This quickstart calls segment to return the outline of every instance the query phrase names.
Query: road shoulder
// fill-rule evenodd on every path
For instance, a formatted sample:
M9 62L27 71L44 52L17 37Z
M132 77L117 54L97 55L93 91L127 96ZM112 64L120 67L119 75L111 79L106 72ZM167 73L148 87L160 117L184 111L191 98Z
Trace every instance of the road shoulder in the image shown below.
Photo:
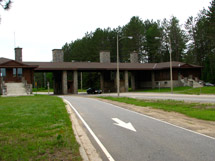
M66 104L66 108L69 115L70 119L72 123L72 127L77 141L80 145L80 153L82 157L83 161L102 161L102 160L95 149L87 135L83 129L82 125L80 125L80 123L77 118L75 113L74 112L67 103L68 102L64 101Z
M190 130L206 135L210 136L215 138L215 121L209 121L201 120L189 117L179 113L173 112L169 112L157 109L155 109L148 107L142 107L128 104L114 101L99 98L95 98L101 101L105 102L133 111L161 120Z

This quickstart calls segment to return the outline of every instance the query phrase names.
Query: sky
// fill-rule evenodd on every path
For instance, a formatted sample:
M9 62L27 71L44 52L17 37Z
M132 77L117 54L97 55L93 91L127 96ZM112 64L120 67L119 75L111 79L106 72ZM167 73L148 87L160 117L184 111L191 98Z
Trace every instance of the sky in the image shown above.
M204 8L208 9L211 0L59 0L13 0L12 8L8 11L4 11L1 7L0 11L1 20L0 25L0 57L6 57L4 58L14 59L14 47L21 47L23 52L23 61L52 61L52 49L61 49L64 44L81 38L88 32L94 31L98 28L104 29L110 27L111 29L126 25L133 16L139 16L143 21L147 19L162 20L165 18L169 19L173 16L175 16L180 20L180 24L184 24L188 17L192 16L196 17L200 10Z

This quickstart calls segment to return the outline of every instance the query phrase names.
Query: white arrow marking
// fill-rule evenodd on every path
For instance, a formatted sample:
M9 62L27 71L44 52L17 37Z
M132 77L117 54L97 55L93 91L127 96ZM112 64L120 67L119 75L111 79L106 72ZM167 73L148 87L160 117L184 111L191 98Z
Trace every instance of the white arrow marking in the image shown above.
M136 132L136 130L130 122L127 123L122 121L123 120L121 120L117 118L112 118L112 120L113 120L117 123L114 123L115 125L120 126L122 127L130 130Z

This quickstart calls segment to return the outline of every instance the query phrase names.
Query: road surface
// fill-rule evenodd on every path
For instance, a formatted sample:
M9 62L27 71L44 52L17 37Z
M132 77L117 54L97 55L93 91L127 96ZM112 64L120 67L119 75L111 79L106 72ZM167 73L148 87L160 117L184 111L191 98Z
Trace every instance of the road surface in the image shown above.
M149 93L133 92L130 92L126 93L121 93L120 96L123 97L127 97L139 99L151 99L172 100L183 101L190 102L207 103L215 103L215 95L196 95L178 94L160 93ZM117 96L117 94L115 93L111 93L109 94L105 93L100 96Z
M107 157L103 160L122 161L215 161L215 138L205 136L158 120L150 117L127 110L95 99L83 97L71 96L61 96L66 100L71 103L71 105L80 115L93 132L104 148L102 148Z

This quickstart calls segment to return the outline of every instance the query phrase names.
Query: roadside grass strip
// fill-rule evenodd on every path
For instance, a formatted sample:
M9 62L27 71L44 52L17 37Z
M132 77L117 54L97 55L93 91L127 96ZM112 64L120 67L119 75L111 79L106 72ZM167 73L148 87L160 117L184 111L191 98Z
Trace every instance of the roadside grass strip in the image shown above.
M215 104L208 104L192 103L188 103L183 101L165 100L144 100L131 98L125 97L102 97L104 96L98 98L121 102L125 103L142 107L149 107L159 109L170 112L172 111L180 113L185 115L191 117L203 120L215 121Z
M174 87L173 91L174 93L183 94L194 94L198 95L203 94L215 94L215 87L202 87L198 88L186 87ZM139 90L135 90L135 92L149 92L164 93L170 93L171 91L171 89L169 88L156 88L154 89L149 89ZM133 92L130 88L129 92Z
M66 110L65 105L61 99L57 97L51 96L44 96L39 95L35 96L11 97L0 97L0 160L71 160L78 161L82 160L79 151L79 145L76 141L73 131L69 116Z
M32 91L35 92L48 92L48 89L44 88L33 88ZM53 92L54 91L52 87L51 89L50 87L49 92Z

